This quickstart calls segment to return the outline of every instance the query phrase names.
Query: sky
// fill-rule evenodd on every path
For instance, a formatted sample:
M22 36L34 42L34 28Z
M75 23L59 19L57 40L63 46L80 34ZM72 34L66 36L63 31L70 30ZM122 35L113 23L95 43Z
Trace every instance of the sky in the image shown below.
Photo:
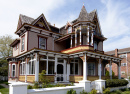
M61 27L67 23L67 21L71 21L77 18L78 18L80 12L83 5L83 3L88 13L94 10L95 9L97 9L99 19L102 32L102 33L107 39L108 40L104 41L103 47L104 51L109 51L113 50L117 48L120 49L130 47L130 23L129 25L130 19L130 0L0 0L0 36L7 35L7 34L12 36L14 39L19 37L13 33L16 31L19 17L19 14L22 14L31 17L35 19L40 15L43 13L45 16L48 22L49 22L53 25L54 23L56 27Z

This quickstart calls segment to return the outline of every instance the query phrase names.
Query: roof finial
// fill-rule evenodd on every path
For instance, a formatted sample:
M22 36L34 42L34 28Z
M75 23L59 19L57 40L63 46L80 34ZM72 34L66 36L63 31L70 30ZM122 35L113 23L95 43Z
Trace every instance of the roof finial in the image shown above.
M83 7L86 7L84 5L84 1L83 3Z

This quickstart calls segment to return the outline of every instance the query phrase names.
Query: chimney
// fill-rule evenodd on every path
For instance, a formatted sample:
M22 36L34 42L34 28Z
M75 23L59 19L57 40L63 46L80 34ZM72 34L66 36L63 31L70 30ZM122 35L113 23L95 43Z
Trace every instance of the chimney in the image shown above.
M118 49L115 49L115 56L118 57Z
M54 26L55 28L55 23Z

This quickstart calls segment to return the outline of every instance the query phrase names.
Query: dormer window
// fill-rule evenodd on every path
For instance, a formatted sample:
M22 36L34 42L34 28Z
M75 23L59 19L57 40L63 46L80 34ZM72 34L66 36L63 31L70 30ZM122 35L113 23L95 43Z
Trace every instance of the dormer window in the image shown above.
M72 27L68 27L68 34L72 32Z

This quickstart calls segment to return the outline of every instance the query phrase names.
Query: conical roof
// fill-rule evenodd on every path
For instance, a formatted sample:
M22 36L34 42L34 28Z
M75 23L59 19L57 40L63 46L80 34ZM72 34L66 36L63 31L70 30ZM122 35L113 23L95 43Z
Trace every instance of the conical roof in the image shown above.
M81 21L89 21L89 16L86 10L84 4L79 15L78 19L76 20Z

